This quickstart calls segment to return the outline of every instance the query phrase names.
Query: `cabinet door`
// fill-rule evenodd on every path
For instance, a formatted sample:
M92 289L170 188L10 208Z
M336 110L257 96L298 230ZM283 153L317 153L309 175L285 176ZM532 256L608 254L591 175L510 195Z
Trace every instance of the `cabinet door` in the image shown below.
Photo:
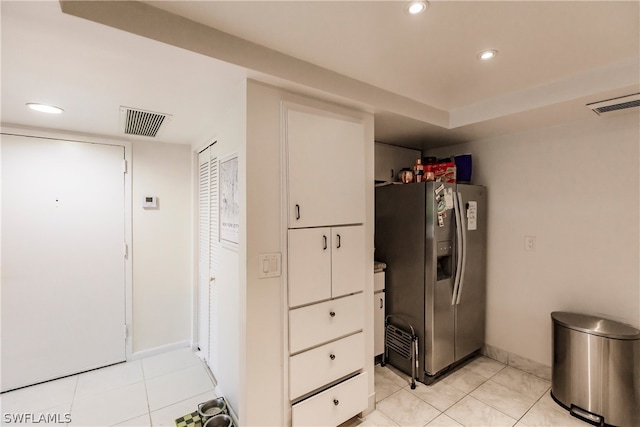
M416 159L421 158L421 152L418 150L394 146L381 143L375 143L375 181L395 182L400 181L399 173L402 168L411 168L414 164Z
M374 293L374 356L381 355L384 351L384 334L385 312L385 295L384 291Z
M364 223L364 197L365 193L364 156L364 127L361 123L324 115L292 110L288 110L286 132L288 164L289 216L289 227L293 228L360 223Z
M364 289L365 274L365 235L363 226L347 226L343 227L332 227L331 232L332 236L331 240L332 244L332 277L331 296L334 298L361 291Z
M288 253L288 284L289 308L331 298L331 228L311 228L303 229L289 230L288 235Z

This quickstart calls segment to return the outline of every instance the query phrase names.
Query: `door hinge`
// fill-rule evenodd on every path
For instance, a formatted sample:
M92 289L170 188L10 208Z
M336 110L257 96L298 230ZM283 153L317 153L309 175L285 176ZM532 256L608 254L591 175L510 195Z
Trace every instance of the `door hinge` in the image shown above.
M129 258L128 257L128 244L126 243L124 243L123 254L125 259Z
M127 160L125 159L123 159L123 173L127 174Z
M128 327L126 323L124 326L124 336L125 342L128 336Z

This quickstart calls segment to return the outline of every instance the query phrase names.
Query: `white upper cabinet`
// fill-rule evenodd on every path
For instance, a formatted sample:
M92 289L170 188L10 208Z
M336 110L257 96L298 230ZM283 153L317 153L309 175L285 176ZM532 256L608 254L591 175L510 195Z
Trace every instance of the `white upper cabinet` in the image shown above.
M417 158L422 158L421 151L407 148L399 147L381 143L375 143L375 181L392 182L396 182L400 181L400 171L404 168L412 168Z
M321 112L314 113L288 109L286 116L286 132L289 205L289 228L298 228L345 224L358 224L364 222L365 189L364 184L364 127L361 122Z

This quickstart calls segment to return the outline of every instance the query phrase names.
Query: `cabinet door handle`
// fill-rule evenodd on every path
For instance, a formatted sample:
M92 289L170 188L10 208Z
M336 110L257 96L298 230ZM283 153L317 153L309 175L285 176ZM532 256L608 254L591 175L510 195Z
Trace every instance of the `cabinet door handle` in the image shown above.
M340 234L337 234L337 238L338 240L337 244L337 248L340 248L341 246L341 238Z
M383 300L384 299L380 298L380 309L384 308L383 307Z
M335 399L334 398L333 402L335 406L338 406L339 404L339 400Z
M334 354L330 354L330 356L329 356L331 360L335 360L336 356Z
M323 250L327 250L328 246L327 236L325 235L323 235Z
M333 311L332 310L329 314L331 318L335 317L336 313Z
M296 220L299 220L300 218L300 207L297 203L295 206L296 210Z

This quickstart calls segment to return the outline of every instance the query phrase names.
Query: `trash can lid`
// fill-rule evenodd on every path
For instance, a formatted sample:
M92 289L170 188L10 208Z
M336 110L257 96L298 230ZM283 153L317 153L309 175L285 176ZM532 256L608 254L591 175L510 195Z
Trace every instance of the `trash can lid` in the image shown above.
M640 339L640 330L628 325L612 320L594 316L576 313L564 312L552 312L551 315L553 321L571 329L591 334L608 338L628 340Z

